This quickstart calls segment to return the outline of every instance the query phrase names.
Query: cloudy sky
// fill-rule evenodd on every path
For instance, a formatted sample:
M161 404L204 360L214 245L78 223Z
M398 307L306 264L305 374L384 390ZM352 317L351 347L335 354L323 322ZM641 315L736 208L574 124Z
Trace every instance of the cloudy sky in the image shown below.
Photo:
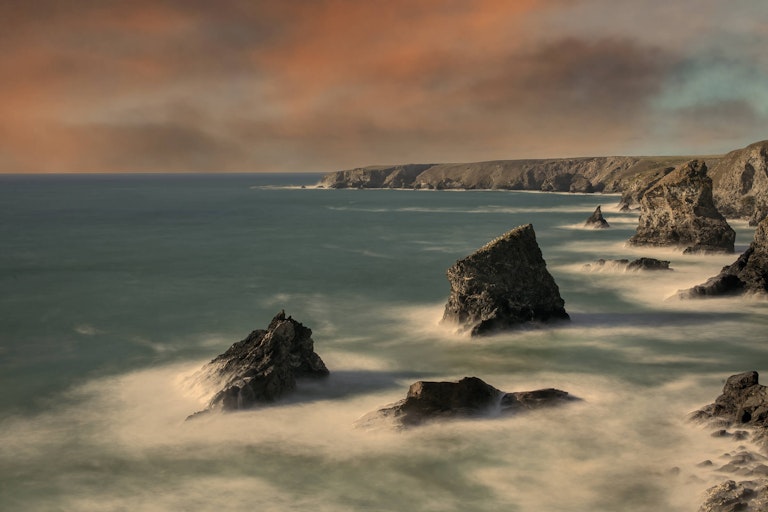
M597 155L715 154L768 138L768 4L763 0L212 0L31 0L0 3L0 172L328 171L371 164L464 161Z

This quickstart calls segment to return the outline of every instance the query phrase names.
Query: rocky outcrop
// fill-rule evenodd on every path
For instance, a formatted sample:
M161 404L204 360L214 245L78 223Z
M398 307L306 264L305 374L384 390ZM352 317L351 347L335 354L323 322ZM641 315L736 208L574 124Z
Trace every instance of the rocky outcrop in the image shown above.
M693 160L680 166L662 178L644 193L640 202L641 212L637 232L629 240L630 245L670 246L683 248L685 253L706 252L734 252L735 232L715 207L712 197L712 183L707 174L707 166L703 161Z
M713 166L709 174L713 182L713 194L716 205L721 212L728 217L750 218L757 222L763 219L768 211L768 140L754 143L744 148L732 151L723 157L717 164Z
M535 237L533 226L529 224L514 229L497 238L469 256L458 261L448 269L447 276L451 286L450 296L445 308L443 321L460 325L460 330L469 330L472 336L488 334L527 323L569 319L557 285L548 270Z
M281 311L272 320L266 330L254 330L245 339L234 344L225 352L203 367L200 374L209 381L217 381L220 389L209 402L207 410L220 409L226 411L251 408L260 404L273 402L296 388L296 378L307 377L326 377L329 372L322 360L314 351L314 342L311 336L312 331Z
M695 421L707 424L717 429L712 436L721 437L725 436L740 440L749 438L765 447L766 431L768 431L768 387L759 384L759 376L756 370L730 376L724 386L722 394L712 403L691 414L690 418ZM736 453L726 454L726 463L717 469L718 473L729 474L750 480L738 482L727 480L707 490L707 497L699 512L728 512L732 511L761 512L768 509L768 458L759 453L742 448ZM710 460L701 464L713 465ZM727 429L741 429L732 432Z
M381 421L391 420L398 426L406 427L419 425L429 421L462 418L485 417L516 413L560 405L580 400L566 392L552 388L532 391L505 393L475 377L466 377L457 382L439 382L419 381L411 385L405 399L369 414L357 421L358 426L372 426Z
M605 269L628 271L657 271L661 270L666 271L672 270L670 267L670 261L664 260L660 260L653 258L642 257L631 261L628 259L613 259L609 260L603 259L599 259L592 263L584 265L584 270L591 271L597 271Z
M639 173L631 179L626 180L621 191L622 193L619 205L619 210L623 212L640 209L640 202L646 191L653 187L656 183L674 170L674 167L666 166Z
M598 229L602 229L609 228L610 226L603 216L600 205L599 204L592 214L585 222L584 226L593 228Z
M678 293L679 298L696 298L747 294L765 296L768 292L768 219L764 219L756 228L753 241L747 249L733 264L724 267L718 275L711 278L704 283Z
M322 178L318 186L325 188L412 188L414 180L420 173L432 166L432 164L409 164L405 165L385 166L372 166L329 173Z

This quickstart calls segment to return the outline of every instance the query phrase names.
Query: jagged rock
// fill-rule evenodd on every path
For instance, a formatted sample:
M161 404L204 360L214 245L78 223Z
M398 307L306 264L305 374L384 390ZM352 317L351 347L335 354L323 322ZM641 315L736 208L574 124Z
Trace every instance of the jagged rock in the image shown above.
M405 399L374 412L366 415L357 422L358 426L371 426L382 420L392 419L398 426L416 426L428 421L447 419L496 416L555 406L580 400L566 392L552 388L532 391L505 393L475 377L466 377L457 382L441 382L419 381L411 385Z
M234 344L225 352L203 367L201 374L210 380L219 380L221 388L210 401L207 410L218 409L227 411L250 408L260 404L272 402L289 392L295 389L297 377L326 377L329 372L322 360L314 351L314 342L311 336L312 331L281 311L272 320L266 330L254 330L245 339Z
M645 192L640 202L641 212L637 232L628 240L631 245L671 246L684 248L684 253L703 252L734 252L735 232L715 207L712 197L712 182L707 176L707 168L703 161L693 160L678 167Z
M653 258L642 257L635 260L623 259L613 259L609 260L603 259L598 259L593 263L584 265L584 270L591 271L599 269L607 268L615 270L640 271L645 271L672 270L670 267L670 261L664 260L660 260Z
M737 483L732 480L728 480L707 490L707 500L699 507L699 512L765 512L768 508L768 485L748 481Z
M619 211L624 212L640 209L640 202L646 191L653 187L656 183L674 170L674 167L667 166L640 173L632 179L627 181L624 185L619 205Z
M529 224L514 229L494 240L467 257L457 261L446 273L451 286L450 296L445 308L443 321L457 324L464 330L469 330L473 336L489 334L495 331L512 328L524 323L569 319L557 285L549 272L535 237L533 226Z
M726 428L735 425L768 428L768 387L759 384L758 380L759 376L757 371L751 371L730 376L724 385L723 392L714 402L691 414L691 420L700 421L716 422Z
M609 228L610 226L603 216L600 205L598 205L595 210L592 214L585 222L584 226L598 229L602 229Z
M718 275L711 278L704 283L678 293L679 298L693 298L747 294L762 295L768 294L768 220L763 220L758 226L755 231L753 240L747 249L733 264L724 267Z
M731 217L754 218L758 223L768 209L768 140L764 140L730 152L713 166L709 174L713 181L713 196L719 210L725 215Z

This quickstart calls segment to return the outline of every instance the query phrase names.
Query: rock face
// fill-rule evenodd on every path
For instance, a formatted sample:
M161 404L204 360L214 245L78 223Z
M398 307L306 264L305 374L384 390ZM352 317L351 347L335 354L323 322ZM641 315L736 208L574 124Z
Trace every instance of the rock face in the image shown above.
M272 402L289 392L294 390L297 377L326 377L329 372L322 360L314 351L314 343L311 337L312 331L281 311L272 320L266 330L256 330L250 333L247 338L234 344L225 352L214 359L203 368L203 374L221 382L221 390L216 393L208 405L208 409L221 409L227 411L250 408L260 404Z
M765 448L766 432L768 428L768 387L759 384L757 371L750 371L728 377L722 393L713 403L690 415L692 420L706 423L719 429L712 435L720 437L727 436L739 440L751 437ZM742 449L737 453L728 455L728 463L717 469L718 473L731 474L749 478L749 480L738 482L729 479L707 490L707 497L698 512L762 512L768 509L768 458L758 453ZM750 429L731 432L727 430L734 427Z
M723 268L719 274L711 278L704 283L687 290L679 292L679 298L692 298L746 294L761 295L768 295L768 219L764 219L756 228L753 241L745 252L732 264Z
M707 174L707 168L703 161L693 160L680 166L662 178L644 193L640 202L641 212L637 232L628 241L632 245L670 246L683 248L685 253L708 252L734 252L735 232L715 207L712 196L712 183Z
M584 265L584 270L591 271L606 269L634 271L645 271L672 270L670 267L670 261L644 257L631 261L628 259L612 259L614 260L598 259L593 263Z
M713 181L713 195L718 208L725 216L733 217L751 218L756 223L763 219L768 211L768 140L754 143L744 148L732 151L723 157L717 164L713 166L709 174Z
M489 243L471 255L458 261L448 269L447 276L451 286L450 296L445 308L443 321L457 324L464 330L469 330L473 336L488 334L501 330L512 328L524 323L538 321L569 320L557 285L548 271L540 249L537 243L532 225L528 224L514 229Z
M552 388L533 391L505 393L475 377L466 377L457 382L439 382L419 381L411 385L405 399L365 416L357 424L362 426L374 424L378 420L392 419L400 426L415 426L429 421L459 418L467 418L508 414L560 405L579 400L566 392Z
M597 229L603 229L611 227L602 215L601 206L599 204L593 213L585 222L584 227L591 227Z

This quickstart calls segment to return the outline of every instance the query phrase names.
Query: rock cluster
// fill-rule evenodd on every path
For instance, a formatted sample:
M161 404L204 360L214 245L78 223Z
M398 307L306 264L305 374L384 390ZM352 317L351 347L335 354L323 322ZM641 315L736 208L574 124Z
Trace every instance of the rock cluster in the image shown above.
M250 408L260 404L272 402L289 392L295 389L297 377L324 377L330 374L321 358L314 351L314 342L311 336L312 331L281 311L272 320L266 330L254 330L245 339L234 344L225 352L204 366L201 373L209 379L218 380L221 388L210 401L207 410L218 409L227 411Z
M733 264L724 267L718 275L711 278L704 283L678 293L680 298L694 298L745 294L762 295L768 294L768 219L764 219L756 228L753 241L747 249Z
M645 271L672 270L670 267L670 261L664 260L660 260L653 258L642 257L631 261L628 259L614 259L608 260L600 258L593 263L584 265L584 270L593 271L606 268L630 271Z
M447 270L447 277L452 287L442 321L459 325L462 330L469 330L472 336L488 334L501 330L512 328L528 322L543 322L569 319L557 285L548 271L540 249L537 243L533 226L529 224L514 229L497 238L469 256L458 261Z
M601 206L598 205L594 212L592 214L585 222L584 227L591 227L597 229L603 229L611 227L602 215Z
M384 420L392 420L399 426L405 427L418 425L434 420L490 416L515 413L559 405L580 400L566 392L552 388L532 391L505 393L475 377L466 377L457 382L441 382L419 381L411 385L405 399L367 415L357 422L358 426L370 426Z
M670 246L683 248L685 253L706 252L734 252L735 232L715 207L712 197L712 183L707 174L707 167L703 161L693 160L680 166L662 178L658 182L645 192L640 202L641 212L637 230L628 243L632 245Z

